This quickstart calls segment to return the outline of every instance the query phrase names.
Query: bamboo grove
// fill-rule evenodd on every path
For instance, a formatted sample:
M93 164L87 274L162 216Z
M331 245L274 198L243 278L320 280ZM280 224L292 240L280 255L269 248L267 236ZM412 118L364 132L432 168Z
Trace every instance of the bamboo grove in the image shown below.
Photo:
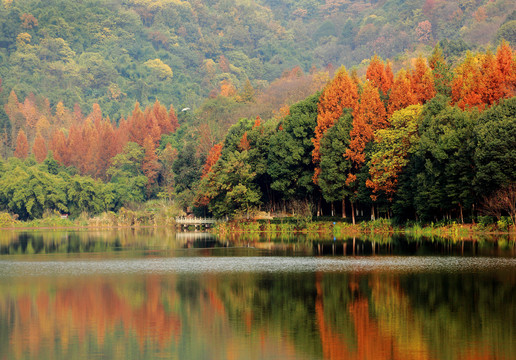
M341 215L355 220L356 215L364 218L391 217L401 221L412 220L427 222L444 220L473 221L477 215L515 216L516 166L516 61L513 51L507 43L502 43L495 52L469 54L452 70L444 59L438 45L428 59L417 57L410 68L400 70L394 75L390 65L375 55L370 61L364 80L342 67L322 91L290 107L288 115L269 121L242 119L229 130L223 142L214 146L207 159L196 194L196 206L205 207L216 216L235 216L258 210L276 212L284 211L300 215Z

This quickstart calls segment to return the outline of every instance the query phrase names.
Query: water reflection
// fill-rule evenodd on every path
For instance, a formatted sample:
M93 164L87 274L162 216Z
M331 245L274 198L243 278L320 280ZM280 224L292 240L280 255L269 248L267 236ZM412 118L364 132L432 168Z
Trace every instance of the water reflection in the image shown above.
M510 359L516 354L515 327L516 278L506 273L483 274L433 274L401 275L381 273L360 274L315 272L311 273L245 273L237 275L150 275L134 277L87 277L2 280L0 287L0 345L6 358L90 358L96 355L107 358L144 358L237 359L255 358L318 359Z
M334 238L323 234L300 234L258 233L217 236L203 232L175 232L171 229L163 228L144 228L140 229L64 231L38 231L34 232L14 231L0 231L0 255L66 254L83 253L114 253L122 251L137 251L141 252L186 249L235 248L250 248L262 250L271 255L304 255L331 256L409 255L416 256L435 255L516 257L516 242L505 236L485 238L455 239L432 237L414 237L397 234L370 234L351 237Z
M516 257L510 255L515 246L488 242L436 242L400 238L383 241L368 239L323 239L298 243L289 240L243 239L232 243L200 235L188 237L146 230L136 236L119 233L110 238L106 233L30 233L0 241L4 254L31 254L27 249L31 243L34 255L0 256L0 359L85 359L98 358L121 359L438 359L516 359ZM82 251L88 253L78 258L67 254ZM62 253L46 256L54 248Z
M162 228L144 228L140 229L123 229L91 231L92 230L74 231L63 230L59 231L36 231L32 232L20 231L0 231L0 255L26 255L41 254L100 253L110 253L125 250L136 250L140 251L153 250L170 250L186 248L203 248L224 247L228 245L220 242L211 234L199 232L183 233L176 233L172 229Z

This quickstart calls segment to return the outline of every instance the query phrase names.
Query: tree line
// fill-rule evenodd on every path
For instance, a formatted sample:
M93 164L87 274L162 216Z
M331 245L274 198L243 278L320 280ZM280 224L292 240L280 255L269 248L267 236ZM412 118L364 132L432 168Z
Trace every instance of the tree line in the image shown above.
M342 67L322 90L264 119L243 117L224 134L225 119L210 119L210 126L223 135L214 136L199 118L205 117L206 107L199 109L203 113L169 110L158 101L142 109L137 102L131 114L115 123L103 115L100 105L94 104L91 114L83 115L79 105L70 110L60 102L53 110L46 98L30 94L22 102L12 90L3 109L9 125L1 135L1 182L0 207L25 219L40 218L47 209L77 216L83 212L91 214L119 210L121 206L157 198L172 199L186 211L232 217L259 211L286 212L304 216L338 214L344 217L394 217L400 220L433 221L452 218L468 221L481 212L497 217L509 214L514 217L514 200L507 194L514 194L515 170L514 120L515 62L514 52L506 42L494 52L468 54L462 63L451 70L438 45L429 59L415 58L412 66L393 73L391 64L376 56L370 59L364 79ZM314 77L300 77L294 69L288 76L312 84Z
M230 128L223 142L214 146L207 159L196 194L196 205L205 207L216 216L233 216L259 209L270 211L286 210L319 215L340 213L343 217L360 215L393 217L400 220L438 221L444 219L472 220L479 212L511 215L514 222L514 193L516 178L516 63L513 51L507 43L502 43L495 53L488 52L469 55L451 71L438 45L428 60L421 58L415 59L413 68L402 69L394 76L389 65L376 56L372 58L363 81L342 67L322 91L290 107L288 116L272 121L243 119Z

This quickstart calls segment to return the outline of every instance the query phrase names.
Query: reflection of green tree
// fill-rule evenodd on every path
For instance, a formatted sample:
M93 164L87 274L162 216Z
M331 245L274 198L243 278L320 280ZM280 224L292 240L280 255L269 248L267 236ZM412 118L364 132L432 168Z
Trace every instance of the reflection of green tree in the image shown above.
M512 305L516 296L516 279L513 273L508 273L492 274L446 274L411 275L400 277L400 285L408 297L414 312L421 320L421 325L425 334L428 338L429 347L435 351L436 358L443 359L452 359L460 352L466 352L471 343L481 348L487 348L496 349L499 358L512 358L516 352L516 345L514 341L514 324L516 324L516 308Z
M138 250L159 249L163 250L180 248L184 246L184 242L189 240L176 240L174 229L160 228L143 228L138 230L132 229L121 230L87 231L41 231L37 232L5 231L0 232L0 254L40 254L63 253L87 253L91 252L106 253L122 250Z

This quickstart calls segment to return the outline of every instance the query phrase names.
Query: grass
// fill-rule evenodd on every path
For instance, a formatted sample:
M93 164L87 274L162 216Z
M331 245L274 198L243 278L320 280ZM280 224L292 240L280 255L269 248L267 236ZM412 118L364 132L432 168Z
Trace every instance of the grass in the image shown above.
M0 228L84 228L133 227L149 226L154 227L173 226L175 222L175 218L180 212L178 208L172 203L165 200L154 200L139 204L134 204L130 206L121 208L117 213L109 212L93 215L87 213L83 213L74 218L64 218L57 212L46 211L41 219L36 219L25 221L18 220L16 216L5 212L0 212Z

